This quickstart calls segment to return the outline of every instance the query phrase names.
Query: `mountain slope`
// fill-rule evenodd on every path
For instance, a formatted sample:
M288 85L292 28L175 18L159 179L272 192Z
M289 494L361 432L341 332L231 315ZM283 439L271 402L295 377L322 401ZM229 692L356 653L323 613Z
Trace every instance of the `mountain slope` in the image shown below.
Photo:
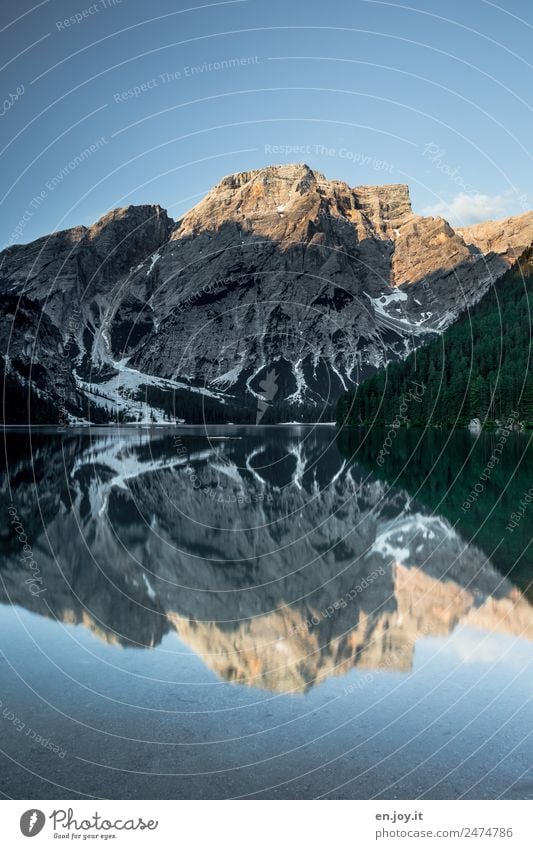
M338 404L338 422L350 424L390 423L397 419L417 425L436 424L450 425L466 423L475 418L483 422L521 422L530 427L533 423L533 375L530 368L533 295L533 245L471 312L445 331L441 338L409 356L404 362L392 364L387 370L372 377L355 390L341 397ZM411 393L416 381L418 385L416 400Z
M414 215L406 185L350 187L341 181L330 181L305 165L283 165L225 177L206 197L177 223L158 206L129 207L112 211L90 228L80 227L50 235L29 245L10 247L0 255L0 293L30 298L50 319L68 352L77 391L106 417L211 420L291 418L317 418L340 394L392 360L400 359L454 322L461 311L475 303L533 239L533 213L490 224L489 232L478 227L455 231L442 219ZM36 328L35 362L41 362L41 342ZM12 335L20 333L15 315Z

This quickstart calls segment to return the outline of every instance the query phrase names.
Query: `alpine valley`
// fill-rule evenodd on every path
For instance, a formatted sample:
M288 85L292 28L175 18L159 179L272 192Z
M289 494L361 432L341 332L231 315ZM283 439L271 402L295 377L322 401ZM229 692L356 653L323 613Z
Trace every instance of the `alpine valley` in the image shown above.
M436 338L489 290L533 241L533 212L454 230L444 219L417 215L412 210L407 185L360 186L352 188L299 164L269 167L227 176L181 219L174 222L160 206L131 206L111 211L89 228L82 226L54 233L28 244L11 246L0 254L0 343L5 364L3 419L5 423L43 423L141 421L234 422L331 420L337 398L391 361L403 359L415 348Z

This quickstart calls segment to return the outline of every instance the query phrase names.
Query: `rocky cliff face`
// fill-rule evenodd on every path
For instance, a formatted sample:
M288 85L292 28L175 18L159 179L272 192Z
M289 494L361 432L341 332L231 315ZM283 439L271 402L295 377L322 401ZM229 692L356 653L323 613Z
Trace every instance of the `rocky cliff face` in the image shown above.
M62 421L68 417L67 407L81 417L86 413L83 394L77 390L68 353L63 346L61 334L48 315L42 312L40 305L22 296L4 295L2 299L2 314L0 318L0 350L10 352L4 359L3 375L7 418L13 423L24 423L30 420L38 424Z
M512 264L524 249L530 244L531 228L533 213L526 212L521 215L495 221L488 221L465 228L460 228L456 231L464 240L466 244L486 254L493 252L499 254L508 264Z
M187 397L196 397L205 405L217 404L220 418L234 418L236 408L246 408L253 417L256 406L282 407L291 419L312 408L317 414L349 386L443 330L466 307L476 302L533 239L533 213L455 231L443 219L425 218L412 213L407 185L351 188L341 181L330 181L305 165L287 165L240 173L224 178L199 204L175 224L159 206L129 207L111 212L92 227L59 232L28 245L9 248L0 256L0 292L27 296L47 314L72 356L72 377L83 396L111 416L115 413L162 417L167 395L174 396L173 416L188 418ZM149 388L152 410L139 399ZM34 359L41 357L38 339ZM19 333L16 317L12 332Z

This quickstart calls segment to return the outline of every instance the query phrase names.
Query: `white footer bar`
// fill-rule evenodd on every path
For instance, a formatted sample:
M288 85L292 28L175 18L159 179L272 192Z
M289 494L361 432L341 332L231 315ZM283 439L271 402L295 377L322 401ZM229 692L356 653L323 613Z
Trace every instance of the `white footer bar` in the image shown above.
M146 800L124 801L5 801L0 802L0 844L8 849L21 846L45 847L77 844L97 846L177 848L186 846L190 849L209 847L237 849L281 849L318 846L326 848L336 845L358 849L370 847L408 847L414 849L445 847L506 847L510 849L533 849L533 801L269 801L162 801Z

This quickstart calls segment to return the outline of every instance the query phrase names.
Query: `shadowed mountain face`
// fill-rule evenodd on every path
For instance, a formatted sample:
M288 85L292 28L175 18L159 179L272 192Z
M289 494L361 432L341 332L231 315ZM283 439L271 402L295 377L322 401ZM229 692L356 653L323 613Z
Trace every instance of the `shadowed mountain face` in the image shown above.
M42 592L32 594L28 588L29 563L21 558L21 543L9 525L2 533L1 602L20 605L41 615L90 628L101 639L126 646L154 647L172 629L224 679L276 691L304 692L326 678L355 668L409 671L418 639L452 632L459 624L533 639L533 608L476 546L466 544L447 521L411 499L405 489L393 488L359 465L347 462L337 450L332 429L233 429L231 437L187 432L159 438L131 432L58 437L33 435L30 452L26 437L12 435L7 446L13 501L39 569ZM7 489L3 488L4 511L9 505Z
M115 209L90 228L80 227L47 236L29 245L10 247L0 255L0 292L30 299L38 316L43 310L57 335L60 354L69 360L68 378L86 403L100 410L100 417L162 418L164 414L187 420L255 420L256 406L264 401L287 420L310 413L315 417L342 392L378 368L437 335L467 307L476 302L533 240L533 213L454 231L445 220L413 214L407 185L350 187L339 181L330 181L305 165L285 165L232 175L222 180L205 199L176 223L158 205ZM3 318L7 375L10 381L28 389L27 373L31 363L45 361L48 349L36 320L36 343L19 356L11 356L11 328L17 345L27 330L17 315ZM80 416L79 398L59 390L48 376L35 391L33 401ZM273 390L265 394L265 381Z

